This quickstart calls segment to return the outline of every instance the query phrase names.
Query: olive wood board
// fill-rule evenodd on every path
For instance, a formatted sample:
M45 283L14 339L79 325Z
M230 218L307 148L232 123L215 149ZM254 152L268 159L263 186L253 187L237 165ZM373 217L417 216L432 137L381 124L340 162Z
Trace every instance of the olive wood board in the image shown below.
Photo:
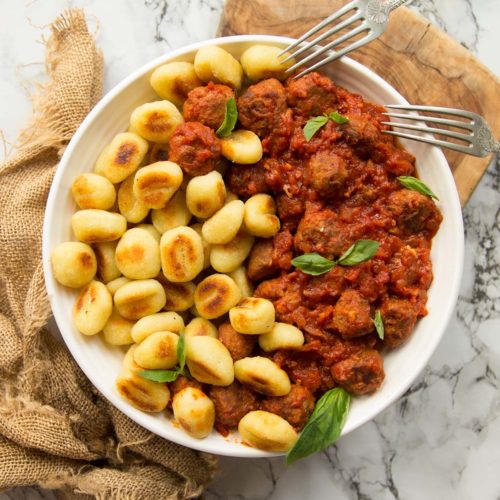
M469 110L477 113L484 117L490 125L496 137L500 138L500 81L490 70L476 59L468 50L423 17L405 7L400 7L391 14L388 29L381 37L348 55L374 71L392 85L412 104L443 106ZM219 30L221 36L244 34L267 34L297 37L348 2L340 0L226 0ZM447 150L443 150L453 173L462 206L466 203L491 161L491 157L478 158Z

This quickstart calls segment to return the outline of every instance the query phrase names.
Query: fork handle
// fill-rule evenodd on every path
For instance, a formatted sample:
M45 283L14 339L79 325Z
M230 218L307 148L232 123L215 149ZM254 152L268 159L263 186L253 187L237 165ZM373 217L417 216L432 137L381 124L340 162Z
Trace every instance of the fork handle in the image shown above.
M411 2L411 0L389 0L387 3L387 7L389 11L390 12L403 5L403 4Z

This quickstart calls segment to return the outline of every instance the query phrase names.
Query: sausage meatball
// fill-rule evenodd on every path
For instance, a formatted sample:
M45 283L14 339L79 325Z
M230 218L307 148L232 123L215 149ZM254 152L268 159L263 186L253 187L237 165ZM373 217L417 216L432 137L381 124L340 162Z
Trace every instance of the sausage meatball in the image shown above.
M258 410L260 406L260 402L255 393L251 390L235 381L234 383L227 387L215 386L211 386L209 390L208 395L214 404L215 410L215 429L225 437L230 429L236 428L241 418L251 411Z
M351 117L343 129L343 137L347 144L351 145L358 156L365 160L371 157L373 146L377 141L380 141L382 133L369 115L362 115L355 117Z
M295 248L298 253L311 253L316 252L325 257L330 259L339 257L350 245L349 234L345 224L340 223L335 213L327 208L323 210L307 210L304 216L300 222L295 237Z
M275 124L278 122L280 115L286 111L286 96L284 86L277 80L272 78L263 80L256 84L249 87L238 100L238 118L243 127L254 132L261 138L267 136L273 129Z
M402 189L391 193L388 199L388 206L400 230L408 234L412 234L423 231L427 231L431 237L436 233L442 219L442 216L432 199L415 191L407 189Z
M296 431L300 431L307 422L314 409L315 403L313 395L309 389L300 385L292 384L291 389L288 395L280 397L268 397L263 400L261 408L262 410L277 414L286 420L294 427Z
M417 317L416 311L409 301L400 299L391 298L384 301L380 309L384 326L384 345L390 348L394 348L404 343L409 336L415 324Z
M290 268L291 264L292 254L291 250L293 243L293 239L291 235L288 231L282 231L273 238L259 240L253 247L249 258L248 269L248 275L251 280L255 281L259 281L274 274L280 270L286 270Z
M318 73L313 72L295 80L289 80L287 84L286 91L288 105L298 114L307 118L334 111L336 108L337 98L336 87L329 78Z
M219 335L219 339L226 347L230 353L234 362L250 355L257 341L257 336L251 335L244 335L236 332L230 323L223 323L218 327Z
M235 97L234 91L229 87L225 85L209 82L207 86L199 86L189 92L188 97L183 106L183 112L185 120L189 122L199 122L213 129L217 130L223 122L225 117L226 103L231 97Z
M340 333L342 337L347 339L364 335L373 331L374 327L370 314L370 306L368 301L358 292L352 289L348 289L342 293L334 308L334 316L332 322L332 326Z
M221 146L220 141L215 134L213 130L199 122L189 122L178 126L175 130L169 144L169 160L178 164L182 169L184 173L190 177L204 175L215 169L221 160Z
M269 193L270 190L266 182L266 171L261 162L255 164L242 166L233 164L229 167L226 176L227 187L235 194L244 199L248 198L259 193Z
M344 159L335 153L328 151L320 151L308 160L306 171L306 179L309 185L323 197L331 197L342 193L343 189L348 177L348 173Z
M371 349L366 349L354 354L348 358L335 364L331 368L331 373L333 378L337 384L349 392L355 395L362 395L371 393L378 389L384 380L385 375L383 365L383 359L378 351Z

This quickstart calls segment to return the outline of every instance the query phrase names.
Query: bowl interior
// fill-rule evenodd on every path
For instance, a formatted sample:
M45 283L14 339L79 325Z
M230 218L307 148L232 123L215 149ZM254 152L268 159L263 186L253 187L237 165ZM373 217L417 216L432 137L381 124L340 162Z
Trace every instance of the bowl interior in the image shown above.
M76 208L70 193L70 186L77 175L91 170L99 153L116 133L126 130L132 110L142 103L159 99L149 85L149 76L157 65L170 61L193 61L197 49L202 46L216 44L223 47L237 57L252 44L263 43L286 46L292 39L280 37L248 35L205 41L170 53L140 68L106 95L84 121L70 143L61 161L49 195L44 225L43 244L43 260L46 284L55 319L62 335L74 358L91 381L108 400L135 421L155 433L170 440L193 448L218 454L245 457L271 456L272 454L241 445L236 434L225 438L214 432L204 440L193 439L177 428L162 414L147 414L133 408L121 398L115 388L114 382L126 349L108 346L100 336L87 337L79 333L73 325L72 308L77 292L64 288L53 279L50 266L50 251L61 242L75 239L70 226L70 219ZM378 414L402 394L425 366L441 338L455 305L460 282L463 259L463 232L460 206L452 175L442 152L436 148L422 144L403 141L405 147L417 157L417 166L420 177L439 197L438 205L443 214L443 223L433 243L432 252L434 280L429 291L428 307L429 315L419 321L411 338L403 347L385 355L386 381L375 395L354 399L343 434L350 432ZM405 99L382 79L363 66L347 58L328 66L327 72L336 83L361 94L367 99L379 104L406 104Z

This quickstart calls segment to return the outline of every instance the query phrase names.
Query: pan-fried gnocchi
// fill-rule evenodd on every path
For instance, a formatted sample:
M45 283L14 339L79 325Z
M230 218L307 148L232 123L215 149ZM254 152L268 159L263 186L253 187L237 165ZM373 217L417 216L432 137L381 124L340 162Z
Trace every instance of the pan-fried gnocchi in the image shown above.
M207 218L211 216L217 211L223 207L226 199L226 190L222 176L219 172L213 171L205 175L194 177L189 182L186 191L186 201L188 209L194 216L202 218Z
M159 273L161 268L159 242L146 230L137 227L127 230L118 243L115 253L115 261L118 268L126 278L139 280L144 279L155 278Z
M271 185L286 181L285 169L280 180L266 155L291 139L285 132L273 136L273 130L282 126L286 132L291 111L277 113L280 119L266 124L268 110L252 110L271 88L279 98L281 84L275 80L247 89L247 84L270 78L284 80L293 60L283 64L276 46L255 45L244 51L239 60L219 46L199 48L192 62L177 61L161 65L150 74L150 85L161 100L141 104L133 110L127 132L118 132L96 157L93 171L78 175L70 186L77 208L70 222L76 241L65 242L54 247L51 257L54 278L63 285L76 290L73 314L75 328L83 335L96 335L112 349L128 346L115 388L129 404L144 412L162 412L170 402L176 424L194 439L204 439L215 429L222 430L218 397L232 397L233 391L250 391L259 403L254 407L273 411L251 411L239 419L238 430L243 443L270 452L287 452L298 439L295 412L280 412L283 396L292 401L308 392L294 374L279 356L286 351L300 351L304 345L304 333L294 325L276 321L281 304L253 295L252 266L261 265L276 276L288 263L290 234L282 234L275 198L266 193L278 191ZM213 135L206 139L201 133L191 138L189 124L179 143L169 142L177 127L184 123L183 110L189 122L199 122ZM152 381L151 371L178 370L185 360L179 381L164 383ZM238 124L235 130L225 129L232 106L226 100L235 96ZM193 174L206 158L212 162L204 175ZM175 157L176 148L180 150L178 164L168 160ZM255 241L263 246L252 253ZM279 214L285 212L278 199Z
M107 210L114 206L116 196L116 191L111 181L104 176L93 173L86 173L78 176L72 184L71 189L74 200L80 209L98 209Z
M53 251L51 257L52 268L54 277L59 283L65 286L73 288L79 288L90 282L95 276L97 269L97 262L95 254L91 247L85 243L77 242L66 242L58 245Z
M166 99L162 101L157 101L144 104L136 108L133 112L130 119L130 126L131 130L147 141L163 144L169 142L175 128L184 122L182 115L174 104Z
M136 199L145 206L149 208L158 209L164 208L169 201L181 185L183 178L182 170L176 163L168 161L162 161L140 168L135 174L133 186L133 193Z
M107 178L114 184L121 182L136 171L141 164L148 150L148 142L138 135L130 132L125 132L116 135L109 145L105 147L100 156L98 158L94 170L97 174L101 174Z
M184 322L181 316L174 312L164 312L153 314L143 317L136 322L132 328L131 335L134 342L140 343L148 336L156 332L163 331L167 331L178 334L180 332L184 329Z
M242 225L244 214L244 203L240 200L235 200L225 205L210 218L203 223L202 230L203 237L209 244L224 244L228 243L235 237Z
M204 82L210 81L225 84L236 89L241 87L243 72L241 65L230 53L219 47L215 46L209 46L200 48L195 57L194 64L194 68L198 78Z
M176 106L181 107L186 99L189 92L202 84L196 74L193 63L178 61L162 65L155 69L150 78L150 84L158 95L163 99L173 102Z
M275 78L282 80L287 76L285 71L295 63L293 58L285 63L280 62L288 56L287 52L280 57L281 48L265 45L254 45L249 48L242 54L240 59L243 70L249 79L253 81L271 78Z
M213 403L210 398L199 389L192 387L186 387L177 393L173 399L172 406L174 417L184 430L191 436L198 439L206 437L212 430L215 419L215 408Z
M275 215L276 211L276 205L273 198L267 194L258 194L249 198L245 203L244 222L245 229L251 234L258 237L269 238L277 234L280 228L280 219Z
M166 297L165 292L161 284L157 281L153 279L148 279L144 280L134 280L120 287L116 292L114 296L114 303L121 315L127 319L134 320L153 314L161 310L164 306L166 302Z
M120 238L126 230L127 226L125 217L119 214L97 209L86 209L75 212L72 217L71 222L74 234L79 241L90 244L116 240Z

